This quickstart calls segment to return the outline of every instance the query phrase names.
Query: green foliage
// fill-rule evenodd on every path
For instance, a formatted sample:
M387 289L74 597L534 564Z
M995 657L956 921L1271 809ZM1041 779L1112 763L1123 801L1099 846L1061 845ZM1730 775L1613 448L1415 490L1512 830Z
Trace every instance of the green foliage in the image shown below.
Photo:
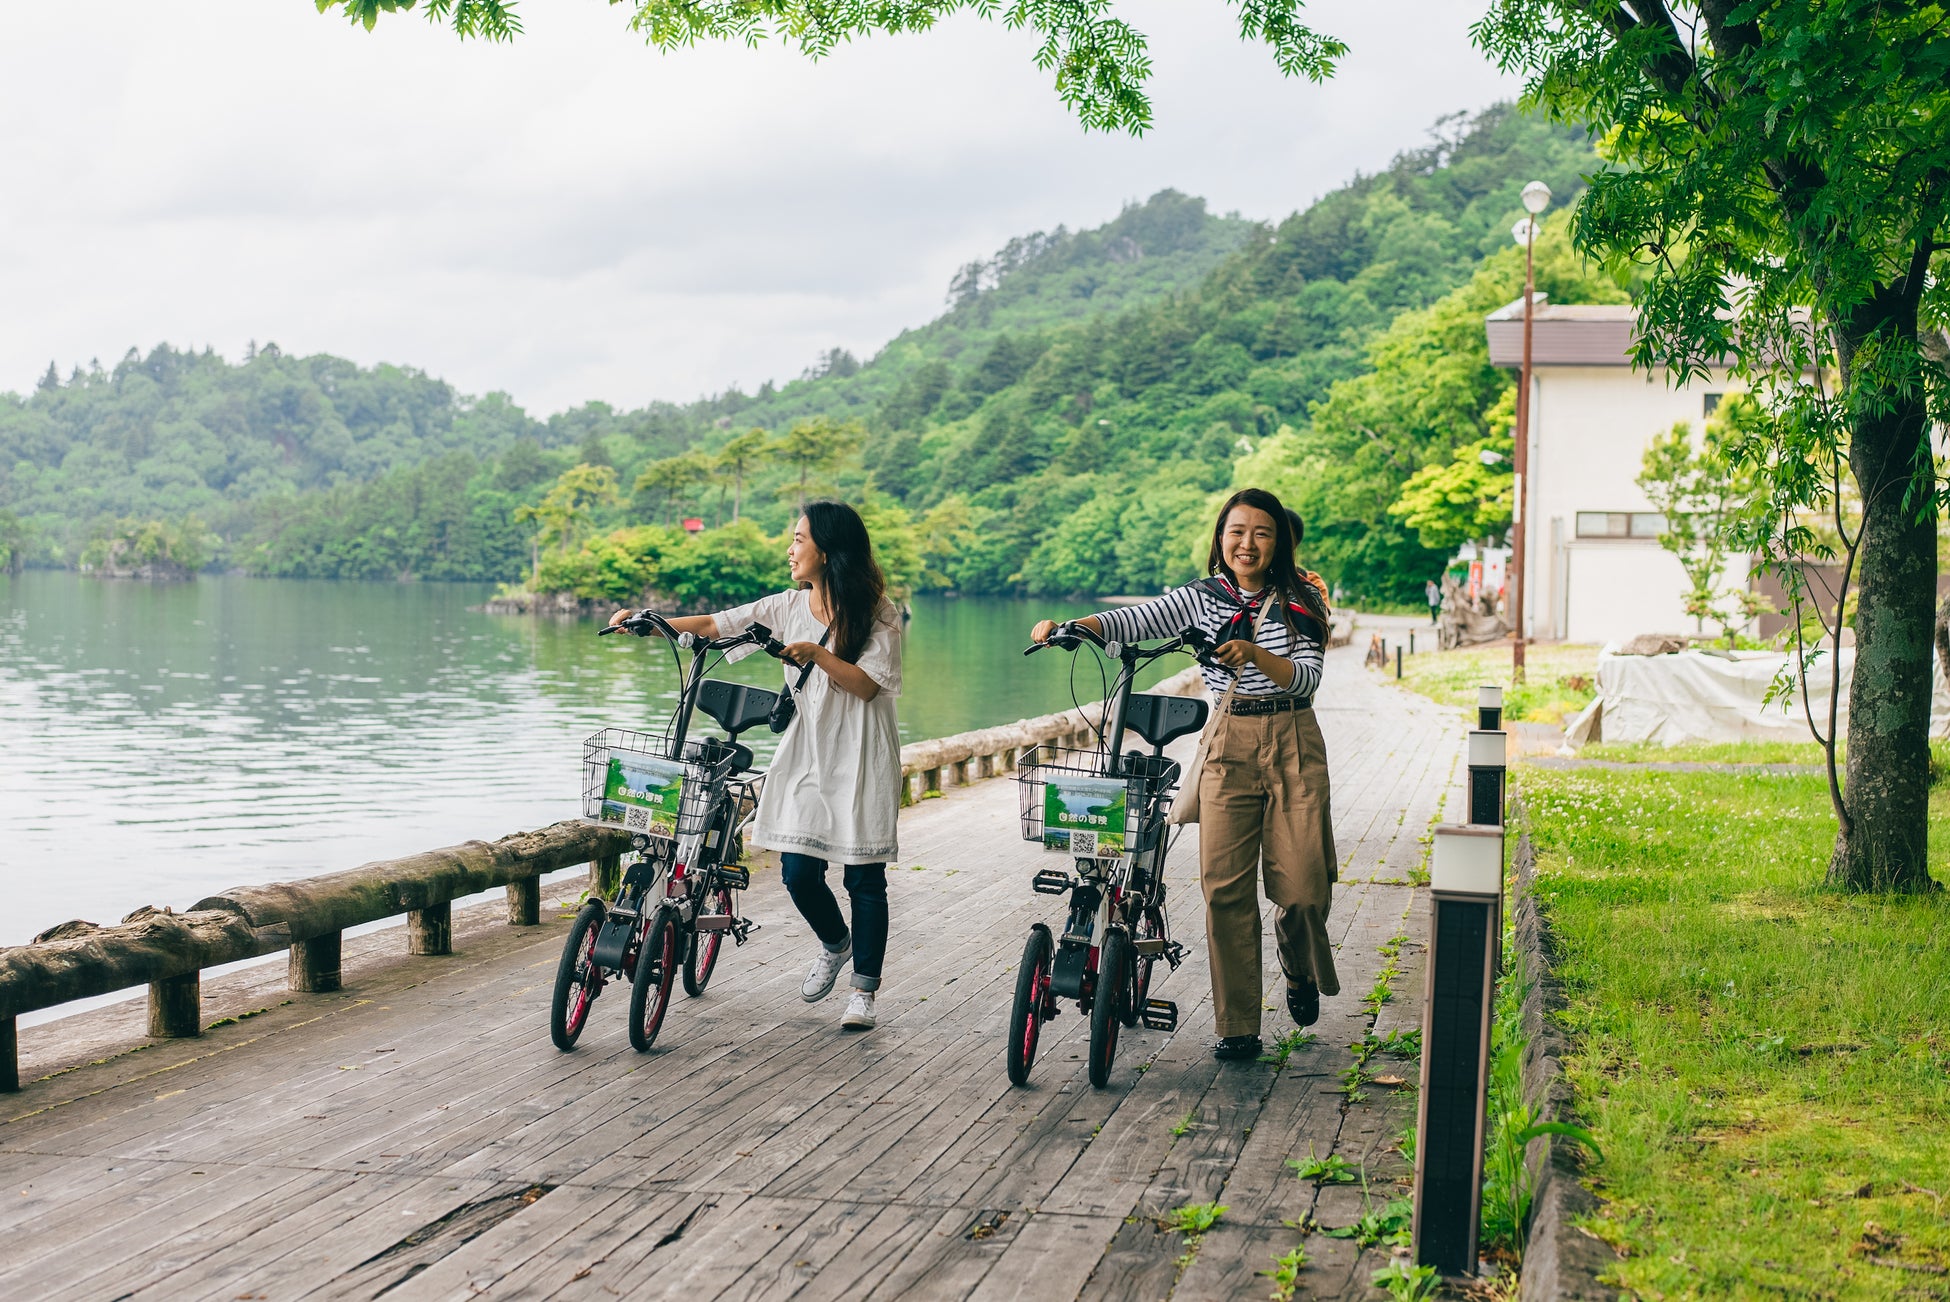
M1273 1259L1273 1269L1256 1272L1261 1276L1269 1278L1274 1286L1270 1296L1273 1302L1291 1302L1297 1292L1299 1272L1309 1264L1310 1256L1302 1245L1296 1247Z
M125 518L97 526L80 557L81 570L111 577L191 578L209 561L209 544L213 541L202 521L193 514L180 521L148 520Z
M1289 1159L1287 1164L1295 1169L1299 1179L1314 1181L1315 1185L1353 1183L1361 1178L1362 1170L1358 1165L1350 1163L1339 1153L1330 1153L1325 1159L1316 1155L1310 1143L1309 1158L1305 1160Z
M1228 1209L1226 1205L1211 1203L1187 1204L1168 1212L1165 1219L1167 1228L1188 1235L1202 1235L1214 1226Z
M1730 457L1729 444L1765 423L1760 409L1748 395L1729 395L1709 421L1696 448L1690 424L1680 421L1664 434L1656 435L1645 450L1638 485L1666 521L1658 542L1677 559L1687 579L1685 608L1702 631L1708 618L1720 626L1729 649L1735 648L1740 630L1758 612L1763 602L1741 582L1725 583L1727 562L1735 555L1734 539L1739 516L1750 510L1757 490L1753 470Z
M1435 1266L1412 1266L1404 1260L1392 1260L1389 1265L1371 1276L1371 1284L1386 1291L1392 1302L1422 1302L1435 1296L1438 1284Z
M1414 1203L1409 1198L1392 1198L1377 1209L1371 1198L1367 1200L1362 1216L1351 1226L1321 1230L1326 1237L1353 1239L1360 1247L1389 1246L1407 1246L1410 1242Z

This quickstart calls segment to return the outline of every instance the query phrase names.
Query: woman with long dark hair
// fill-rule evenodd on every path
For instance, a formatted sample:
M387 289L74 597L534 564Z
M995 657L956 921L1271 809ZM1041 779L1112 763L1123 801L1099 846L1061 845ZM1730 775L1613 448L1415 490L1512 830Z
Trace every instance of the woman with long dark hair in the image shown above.
M901 759L895 701L901 690L903 633L861 516L846 504L822 501L809 504L795 525L787 557L793 588L725 612L671 620L679 631L729 638L760 622L785 643L786 676L798 709L767 772L751 836L753 844L781 852L784 885L821 944L801 989L808 1003L829 995L850 956L853 992L841 1024L846 1029L872 1028L889 924L885 864L896 856ZM840 862L851 909L850 926L825 878L830 861Z
M1196 626L1219 643L1214 655L1227 669L1204 671L1208 691L1218 703L1202 745L1203 767L1183 779L1197 788L1201 882L1205 899L1218 1058L1253 1059L1260 1055L1262 964L1257 879L1263 872L1265 896L1275 905L1275 933L1289 1013L1301 1027L1317 1021L1321 994L1338 995L1339 984L1325 924L1337 875L1326 751L1311 706L1322 672L1328 605L1315 581L1295 566L1297 530L1289 513L1273 493L1249 487L1233 494L1218 512L1208 553L1206 578L1145 603L1090 616L1081 621L1114 642L1166 637ZM1031 635L1046 641L1054 624L1042 620Z

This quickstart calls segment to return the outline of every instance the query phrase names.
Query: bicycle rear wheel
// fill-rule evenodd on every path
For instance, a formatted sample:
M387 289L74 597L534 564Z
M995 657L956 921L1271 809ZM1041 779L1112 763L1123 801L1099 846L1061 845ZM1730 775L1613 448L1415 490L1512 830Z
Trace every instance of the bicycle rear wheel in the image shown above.
M639 1052L648 1051L657 1037L666 1013L679 962L680 927L672 910L658 909L638 958L633 984L629 1014L629 1035L632 1046Z
M1089 1053L1089 1079L1093 1087L1102 1088L1108 1084L1124 1014L1124 1006L1130 999L1131 954L1129 941L1123 932L1114 930L1106 935L1101 950L1091 1017Z
M1053 945L1047 926L1036 924L1031 929L1018 970L1013 1006L1008 1030L1007 1065L1009 1079L1014 1086L1026 1084L1036 1054L1051 980Z
M688 996L695 997L703 992L711 977L726 933L722 931L694 933L683 964L683 985ZM710 899L715 913L728 916L735 915L734 894L730 888L719 886Z
M607 912L601 900L590 900L576 915L559 961L552 997L550 1027L551 1038L558 1049L565 1051L572 1049L585 1025L589 1009L602 985L601 975L593 960L598 929Z

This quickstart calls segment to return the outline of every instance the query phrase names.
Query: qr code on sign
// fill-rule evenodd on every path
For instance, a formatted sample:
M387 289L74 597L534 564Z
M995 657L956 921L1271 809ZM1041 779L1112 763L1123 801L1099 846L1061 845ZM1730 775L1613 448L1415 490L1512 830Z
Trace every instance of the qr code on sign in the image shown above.
M624 823L626 828L633 831L646 832L650 830L650 811L644 807L631 806L625 808Z
M1095 858L1098 852L1098 833L1091 831L1073 830L1070 834L1070 849L1073 856Z

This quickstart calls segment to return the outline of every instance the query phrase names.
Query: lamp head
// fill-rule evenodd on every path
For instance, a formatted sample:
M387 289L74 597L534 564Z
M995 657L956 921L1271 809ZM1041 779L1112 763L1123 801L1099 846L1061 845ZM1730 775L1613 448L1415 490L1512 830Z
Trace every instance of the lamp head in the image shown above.
M1531 218L1527 217L1518 221L1511 229L1511 234L1515 243L1520 246L1528 245L1541 230Z
M1532 181L1525 186L1521 192L1521 200L1526 211L1534 215L1541 214L1548 206L1552 196L1549 187L1541 181Z

